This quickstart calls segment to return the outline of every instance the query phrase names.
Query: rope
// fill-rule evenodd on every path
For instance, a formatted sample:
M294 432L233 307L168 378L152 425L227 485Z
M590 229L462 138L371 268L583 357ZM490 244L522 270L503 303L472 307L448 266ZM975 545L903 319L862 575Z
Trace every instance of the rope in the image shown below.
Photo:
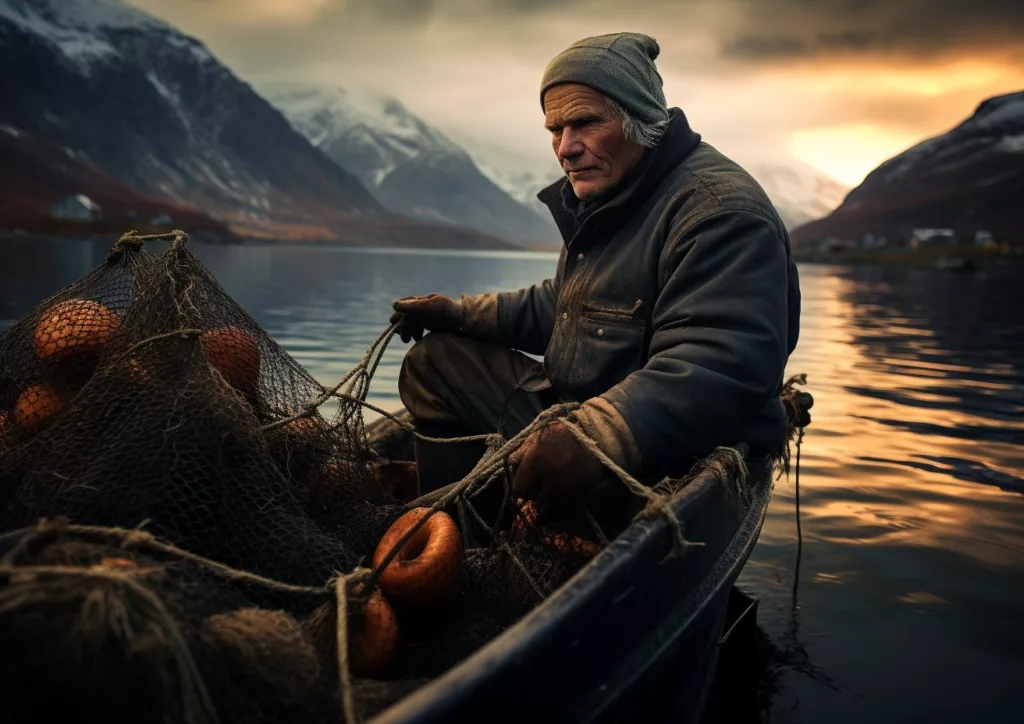
M348 593L347 589L349 582L364 577L366 569L358 569L351 574L337 576L334 581L334 589L336 605L336 655L339 679L340 695L345 722L349 724L358 724L358 717L355 707L355 701L349 664L348 631Z
M182 328L173 331L159 334L149 337L137 343L124 352L117 356L120 358L132 354L134 351L143 346L159 340L179 336L184 339L198 336L203 334L203 330L196 328Z
M144 530L78 525L62 525L44 520L35 527L16 530L0 535L0 543L17 538L19 544L0 561L0 567L12 564L16 553L24 552L32 539L48 534L66 533L97 537L106 541L112 539L120 541L120 546L126 550L133 546L146 547L164 554L194 563L229 580L254 584L276 592L310 595L323 595L326 588L293 585L234 568L176 547L172 544L161 542Z
M800 461L801 447L805 429L799 428L796 441L795 497L795 515L797 531L797 551L792 591L791 610L795 612L798 604L798 591L803 543L800 510L800 491L799 487L800 471Z
M673 549L671 555L681 555L685 548L691 546L703 546L704 542L691 542L685 538L682 526L670 505L671 495L658 493L637 480L616 463L581 429L575 423L562 419L562 424L574 435L579 443L593 455L607 468L619 478L631 492L647 501L645 508L638 514L637 518L651 517L657 515L663 515L671 527Z

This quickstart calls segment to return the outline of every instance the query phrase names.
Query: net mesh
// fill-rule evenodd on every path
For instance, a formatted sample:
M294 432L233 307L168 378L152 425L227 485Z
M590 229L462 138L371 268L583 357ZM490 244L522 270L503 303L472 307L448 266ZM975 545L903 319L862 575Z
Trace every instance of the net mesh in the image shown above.
M368 386L389 334L382 336L356 368L332 390L322 387L225 292L176 232L166 253L153 254L134 233L122 237L101 266L38 305L0 340L0 649L4 651L0 685L12 721L48 721L65 714L98 721L276 722L331 721L368 717L449 668L523 616L596 554L604 534L590 521L552 523L531 506L510 499L502 461L478 468L469 483L433 507L450 511L456 532L446 538L427 518L390 548L392 562L374 557L382 538L410 509L381 474L383 462L369 444L362 414ZM442 595L389 595L389 571L445 553L440 543L459 548L449 587ZM501 502L498 514L486 521L472 502L477 495ZM492 440L492 454L492 462L516 446L516 441ZM337 411L324 417L319 410L330 399ZM440 569L425 569L437 582Z

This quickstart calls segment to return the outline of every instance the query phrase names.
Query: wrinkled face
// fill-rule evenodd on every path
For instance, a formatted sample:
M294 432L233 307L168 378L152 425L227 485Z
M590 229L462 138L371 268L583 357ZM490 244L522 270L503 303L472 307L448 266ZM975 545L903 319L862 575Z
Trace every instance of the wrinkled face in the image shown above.
M545 127L551 132L553 149L578 198L589 201L599 198L616 189L642 156L644 148L623 137L621 117L612 110L603 94L587 86L579 84L562 84L549 88L544 95Z

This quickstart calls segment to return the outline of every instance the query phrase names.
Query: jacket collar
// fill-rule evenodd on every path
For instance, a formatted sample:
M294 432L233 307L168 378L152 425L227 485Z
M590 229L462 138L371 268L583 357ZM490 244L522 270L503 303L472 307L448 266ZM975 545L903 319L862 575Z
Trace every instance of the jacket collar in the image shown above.
M547 206L567 246L581 233L625 217L645 200L669 173L685 160L700 142L701 136L691 129L683 111L677 108L671 108L669 126L656 147L647 151L634 172L626 180L620 190L605 200L596 203L596 207L578 216L575 212L580 203L567 178L557 181L537 194L537 198Z

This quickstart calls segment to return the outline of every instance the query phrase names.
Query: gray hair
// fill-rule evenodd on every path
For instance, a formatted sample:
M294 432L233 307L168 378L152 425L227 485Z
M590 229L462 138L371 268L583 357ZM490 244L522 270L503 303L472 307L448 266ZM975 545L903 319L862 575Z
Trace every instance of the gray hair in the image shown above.
M637 119L626 109L610 97L606 96L606 100L613 111L621 117L623 133L626 139L646 148L652 148L656 146L668 126L668 120L658 121L650 123Z

